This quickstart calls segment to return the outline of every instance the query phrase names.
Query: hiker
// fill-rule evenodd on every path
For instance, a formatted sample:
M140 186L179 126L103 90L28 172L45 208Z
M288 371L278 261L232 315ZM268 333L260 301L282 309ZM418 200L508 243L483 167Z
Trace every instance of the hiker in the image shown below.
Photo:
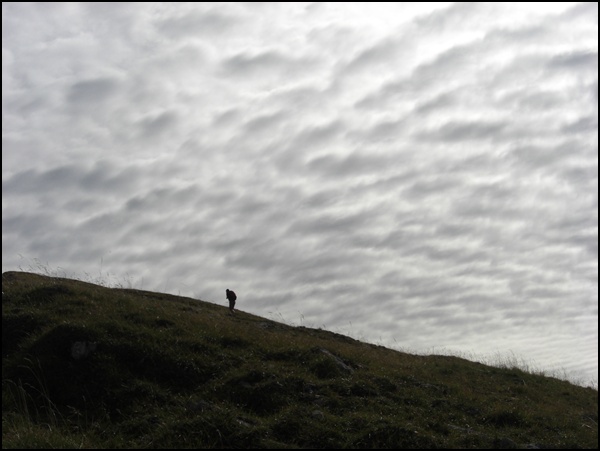
M237 298L237 297L234 291L227 289L226 290L226 297L229 302L229 307L231 314L236 313L234 312L235 302Z

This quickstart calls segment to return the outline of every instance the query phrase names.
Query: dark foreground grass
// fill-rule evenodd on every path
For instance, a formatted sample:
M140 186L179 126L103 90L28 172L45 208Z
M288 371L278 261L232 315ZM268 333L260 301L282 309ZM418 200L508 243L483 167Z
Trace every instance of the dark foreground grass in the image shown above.
M131 289L108 288L84 282L21 272L9 272L2 275L2 448L424 448L598 448L598 391L553 378L530 374L517 369L501 369L450 356L416 356L364 343L324 330L290 326L241 312L231 316L226 307L192 299Z

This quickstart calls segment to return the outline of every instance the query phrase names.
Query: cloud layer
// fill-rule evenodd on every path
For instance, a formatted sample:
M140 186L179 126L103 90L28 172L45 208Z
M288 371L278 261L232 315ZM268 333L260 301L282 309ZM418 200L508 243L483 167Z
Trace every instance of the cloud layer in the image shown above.
M515 353L544 370L564 370L583 381L597 380L598 60L596 3L534 5L458 3L236 4L3 3L3 272L25 266L34 258L71 276L109 274L138 288L181 294L225 304L225 287L237 291L240 309L305 325L323 327L370 341L415 352L438 350L486 355Z

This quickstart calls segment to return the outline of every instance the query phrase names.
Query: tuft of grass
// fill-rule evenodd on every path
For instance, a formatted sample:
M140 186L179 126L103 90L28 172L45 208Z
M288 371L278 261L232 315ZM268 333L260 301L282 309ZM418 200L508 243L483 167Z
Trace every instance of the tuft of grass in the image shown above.
M597 448L597 390L519 368L516 364L488 365L451 355L416 355L365 343L327 330L291 325L242 312L231 316L226 307L193 299L123 287L109 287L52 275L10 271L2 276L3 373L3 447L34 448L327 448L511 448L537 447L560 448Z

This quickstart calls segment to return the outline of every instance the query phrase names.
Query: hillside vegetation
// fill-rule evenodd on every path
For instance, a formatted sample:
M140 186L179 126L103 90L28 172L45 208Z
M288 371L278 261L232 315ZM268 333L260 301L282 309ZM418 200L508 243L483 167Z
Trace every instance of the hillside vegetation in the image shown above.
M189 298L132 289L110 288L80 281L22 272L10 272L2 274L2 448L401 448L598 448L598 391L549 377L530 374L518 369L502 369L450 356L416 356L369 344L323 330L290 326L242 312L232 316L226 307Z

